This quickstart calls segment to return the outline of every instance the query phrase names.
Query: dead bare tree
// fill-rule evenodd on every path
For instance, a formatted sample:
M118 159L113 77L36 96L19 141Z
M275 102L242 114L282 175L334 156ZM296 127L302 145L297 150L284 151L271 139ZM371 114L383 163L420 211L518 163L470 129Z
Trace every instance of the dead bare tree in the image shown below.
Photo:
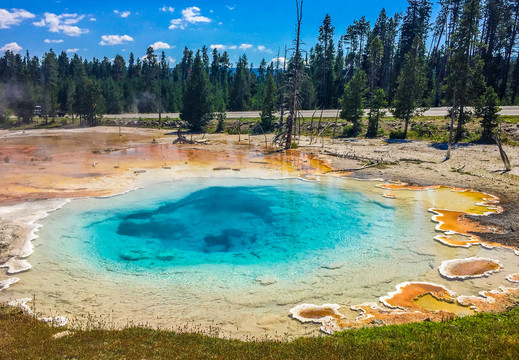
M317 113L317 108L316 110L314 110L313 114L312 114L310 126L310 131L313 131L313 124L316 111Z
M177 139L176 139L171 143L174 144L194 144L194 141L187 139L182 133L182 126L179 126L178 130L177 131Z
M296 39L294 40L295 46L294 67L294 71L292 87L290 115L287 119L287 133L286 140L285 149L290 149L292 145L292 139L294 124L297 114L297 96L299 84L299 65L301 56L300 49L301 42L300 37L301 26L302 22L303 10L303 1L296 0L296 10L297 14L296 21Z
M280 124L279 128L281 129L283 125L284 121L285 105L285 85L283 84L280 88L281 92L280 97L280 113L279 124ZM285 44L283 67L283 77L281 78L283 83L284 83L284 77L286 73L286 67L287 47ZM279 69L279 49L278 47L278 53L277 66ZM278 84L279 82L279 74L278 76Z
M502 147L502 146L500 142L499 135L495 135L494 139L499 149L500 155L505 166L506 171L511 171L512 169L511 164L509 160L507 155Z
M452 144L453 136L453 131L455 115L456 101L456 88L454 88L453 95L453 106L451 110L450 126L449 131L449 138L448 149L446 157L444 161L446 161L450 159L451 155Z
M338 109L337 112L336 116L335 121L333 132L332 139L332 143L333 145L335 141L336 129L337 127L339 114L341 109Z

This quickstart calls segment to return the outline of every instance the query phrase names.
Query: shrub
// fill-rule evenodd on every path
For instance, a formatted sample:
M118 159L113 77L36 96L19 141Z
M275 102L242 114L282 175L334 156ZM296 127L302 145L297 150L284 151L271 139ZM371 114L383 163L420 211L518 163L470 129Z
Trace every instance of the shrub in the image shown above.
M390 133L389 138L392 139L405 139L404 132L404 130L392 130Z

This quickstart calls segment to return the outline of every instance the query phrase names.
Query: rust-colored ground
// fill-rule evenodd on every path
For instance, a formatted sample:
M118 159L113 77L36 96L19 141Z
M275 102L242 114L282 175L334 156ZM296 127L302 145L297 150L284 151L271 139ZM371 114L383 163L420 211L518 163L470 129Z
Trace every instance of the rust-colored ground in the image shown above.
M143 171L158 169L183 171L187 172L199 169L229 170L254 169L274 169L279 172L291 173L295 176L308 173L322 173L328 171L329 167L314 156L297 151L275 152L268 153L261 146L216 140L203 145L171 145L172 140L176 138L154 130L132 129L123 129L120 137L118 128L97 128L68 131L32 132L13 134L0 138L0 204L41 199L104 196L127 190L131 182ZM313 180L313 176L307 175L308 180Z

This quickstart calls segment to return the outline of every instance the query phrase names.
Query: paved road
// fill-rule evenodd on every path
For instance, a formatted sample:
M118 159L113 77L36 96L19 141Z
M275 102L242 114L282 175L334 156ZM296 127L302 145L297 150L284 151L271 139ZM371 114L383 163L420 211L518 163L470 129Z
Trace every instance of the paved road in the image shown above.
M127 114L107 115L103 116L107 119L112 119L110 118L119 119L158 118L158 114ZM227 112L227 118L231 119L248 118L258 118L260 113L257 111L249 111L245 112ZM423 115L430 116L443 116L447 115L448 107L440 107L436 108L432 108L426 111ZM519 106L503 106L502 108L501 115L519 115ZM320 116L321 111L309 110L300 111L304 117L311 117L315 113L316 118ZM337 114L337 110L323 110L323 117L328 118L334 118ZM172 118L179 118L179 113L165 113L161 116ZM387 115L392 116L388 111Z

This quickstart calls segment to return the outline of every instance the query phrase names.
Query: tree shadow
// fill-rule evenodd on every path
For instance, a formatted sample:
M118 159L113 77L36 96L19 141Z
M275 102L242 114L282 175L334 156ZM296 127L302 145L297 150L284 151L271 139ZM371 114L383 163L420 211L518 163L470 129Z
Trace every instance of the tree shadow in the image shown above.
M428 146L438 150L448 150L448 143L441 142L443 143L432 143L432 144ZM455 143L457 144L452 144L452 148L453 150L459 148L466 148L477 145L478 144L470 143Z
M385 139L384 142L388 144L403 144L410 143L414 142L412 140L404 139Z

